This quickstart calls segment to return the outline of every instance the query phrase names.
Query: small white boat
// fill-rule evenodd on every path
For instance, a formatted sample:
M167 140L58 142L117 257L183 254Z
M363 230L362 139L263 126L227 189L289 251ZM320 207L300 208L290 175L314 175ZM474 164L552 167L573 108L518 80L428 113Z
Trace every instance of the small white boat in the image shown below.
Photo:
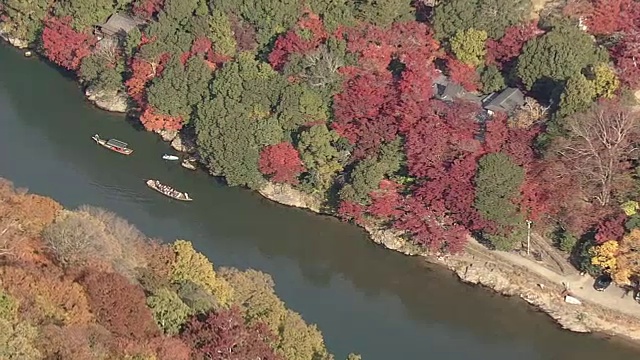
M179 157L174 155L165 154L161 157L165 160L173 160L171 161L179 160Z

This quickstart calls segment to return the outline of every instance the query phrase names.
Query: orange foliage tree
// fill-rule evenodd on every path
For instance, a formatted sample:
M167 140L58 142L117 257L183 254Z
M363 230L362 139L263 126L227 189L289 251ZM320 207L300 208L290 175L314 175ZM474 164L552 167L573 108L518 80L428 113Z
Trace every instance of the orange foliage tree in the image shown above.
M132 284L119 273L89 272L81 280L87 291L91 308L99 323L116 335L131 338L145 338L157 335L159 331L147 306L145 295L140 287Z
M63 324L68 325L88 323L93 319L84 290L81 285L63 276L61 272L55 268L39 268L29 264L23 264L19 267L13 266L5 266L0 269L3 287L13 296L21 300L20 305L20 312L34 324L40 325L51 324Z

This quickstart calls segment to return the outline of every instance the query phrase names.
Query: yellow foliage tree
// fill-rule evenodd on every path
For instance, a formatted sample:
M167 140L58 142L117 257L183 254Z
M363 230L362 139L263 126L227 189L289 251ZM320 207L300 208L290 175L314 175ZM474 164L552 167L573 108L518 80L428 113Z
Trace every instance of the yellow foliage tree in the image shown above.
M620 243L616 259L616 271L611 274L615 282L621 284L629 284L631 283L630 279L634 276L640 275L640 229L636 228L626 235L623 238Z
M636 201L635 201L629 200L631 201L627 201L621 205L621 208L627 216L632 216L636 214L638 209L640 208L640 204Z
M42 358L40 353L34 345L34 341L38 336L38 330L26 322L20 320L18 316L18 305L17 301L7 294L0 287L0 359L13 360L25 360L38 359Z
M486 32L482 30L469 29L467 30L460 30L451 38L450 42L451 50L461 62L477 67L483 64L486 52L485 43L488 37Z
M226 281L216 275L213 264L202 254L196 251L190 241L178 240L174 242L173 247L175 254L175 260L172 265L171 278L173 282L177 283L190 281L200 286L205 290L216 298L218 305L223 306L228 305L232 295L232 289Z
M612 98L615 92L618 88L620 86L620 82L613 68L609 65L605 63L599 63L593 67L592 72L593 77L593 81L596 91L597 96L602 97L608 98Z
M590 254L592 255L591 262L592 264L601 268L604 270L613 274L617 269L616 255L618 254L619 246L618 242L612 240L604 243L600 245L592 247L590 250Z
M254 270L240 271L236 269L230 269L222 268L219 273L234 287L233 303L239 306L243 311L245 319L250 323L259 322L265 323L277 336L274 346L285 360L328 360L332 358L325 346L321 332L313 325L306 324L300 315L286 308L284 303L277 296L273 288L274 283L270 275Z

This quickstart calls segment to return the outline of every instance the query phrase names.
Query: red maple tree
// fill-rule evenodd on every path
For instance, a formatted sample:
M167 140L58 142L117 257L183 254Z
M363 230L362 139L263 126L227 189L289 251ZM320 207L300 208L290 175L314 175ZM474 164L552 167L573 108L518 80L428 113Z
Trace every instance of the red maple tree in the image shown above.
M365 207L361 204L350 201L340 201L337 212L338 213L338 217L344 221L352 221L357 224L362 225L364 220Z
M418 177L437 177L457 158L476 151L480 145L474 136L479 130L479 125L475 118L479 108L472 103L458 102L447 104L437 101L432 101L427 108L423 109L422 116L413 120L404 122L402 128L406 137L405 150L409 174Z
M137 16L141 17L145 19L149 19L151 18L164 8L165 0L136 0L133 5L133 13Z
M140 120L146 130L152 131L167 130L180 130L183 125L183 118L179 116L177 117L172 117L168 115L158 114L150 105L146 105L143 112L140 116Z
M454 58L449 57L446 60L448 75L451 81L455 83L460 84L465 90L473 92L478 90L479 86L480 80L479 76L476 70L473 66L466 64Z
M294 53L305 54L317 47L328 38L328 34L320 17L311 11L305 11L295 27L291 29L277 39L271 52L268 58L269 62L275 70L280 70L288 60L289 56Z
M333 107L336 120L332 124L333 129L352 143L356 145L354 152L355 158L360 158L376 151L378 146L387 141L391 141L396 137L398 130L398 119L394 113L396 101L392 80L392 76L389 72L379 73L372 73L353 68L345 68L344 71L352 71L344 85L344 90L334 97Z
M637 28L640 24L639 20L640 16L640 4L634 0L593 0L586 20L586 24L589 32L595 35L610 35L616 32L627 32L632 31Z
M545 32L538 28L537 21L533 21L525 24L514 25L507 28L503 37L498 40L488 39L486 45L486 63L489 65L495 65L501 68L507 63L513 60L519 56L525 43Z
M411 196L404 200L403 213L398 220L394 223L394 227L407 232L411 234L414 241L424 246L433 251L444 251L452 253L457 253L462 251L467 241L468 232L449 217L426 206L421 199Z
M628 33L621 39L617 46L613 48L611 52L617 67L619 76L622 82L633 89L637 89L640 88L640 31L636 30Z
M400 209L402 201L402 197L399 193L401 186L395 182L385 179L380 182L378 190L373 191L370 193L371 203L366 209L368 213L380 219L389 220L394 220L402 214Z
M601 222L597 225L596 230L595 240L597 244L601 244L607 241L619 241L623 237L625 233L625 229L624 225L627 218L624 214L618 212L618 214L610 216L606 218Z
M274 341L275 336L264 323L246 324L241 312L237 306L233 308L210 313L203 319L195 317L186 324L182 337L192 348L195 358L215 360L244 360L251 359L274 360L282 360L281 356L275 353L270 344Z
M129 96L140 106L144 106L146 104L146 100L145 96L147 83L154 77L156 76L157 69L151 62L144 60L138 57L134 57L130 64L130 70L131 76L125 83Z
M44 21L44 27L42 33L42 41L45 54L49 60L69 70L78 70L81 64L82 59L90 54L97 40L91 36L83 33L79 33L72 29L71 25L72 17L59 18L53 17L47 17Z
M83 277L81 281L87 292L91 308L99 323L116 335L131 338L142 338L151 337L158 334L159 330L156 325L149 309L146 305L146 299L143 290L138 286L131 284L128 280L118 273L90 272Z
M276 182L294 184L298 182L297 178L305 169L298 152L291 143L285 142L264 147L260 153L259 164L259 168L262 173L269 176L270 180Z

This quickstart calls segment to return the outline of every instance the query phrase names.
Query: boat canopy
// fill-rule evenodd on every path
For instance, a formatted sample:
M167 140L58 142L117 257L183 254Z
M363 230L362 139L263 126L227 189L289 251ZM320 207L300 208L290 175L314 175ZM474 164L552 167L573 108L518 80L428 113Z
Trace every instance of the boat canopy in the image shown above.
M109 139L106 144L110 146L113 146L121 148L127 148L128 146L128 144L124 142L114 139Z

